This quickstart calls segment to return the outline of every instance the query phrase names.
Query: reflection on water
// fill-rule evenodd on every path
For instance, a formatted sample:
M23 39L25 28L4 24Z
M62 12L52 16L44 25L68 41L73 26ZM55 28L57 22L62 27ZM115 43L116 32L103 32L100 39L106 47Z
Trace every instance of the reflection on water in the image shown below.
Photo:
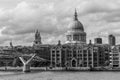
M35 73L28 73L26 74L24 73L16 75L14 74L15 75L4 76L0 76L0 80L120 80L120 72L39 72Z

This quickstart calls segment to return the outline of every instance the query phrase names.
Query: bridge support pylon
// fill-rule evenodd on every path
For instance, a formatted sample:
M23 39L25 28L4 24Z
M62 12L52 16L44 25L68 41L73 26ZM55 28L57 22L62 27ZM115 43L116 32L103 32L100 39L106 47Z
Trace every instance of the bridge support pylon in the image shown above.
M30 72L31 71L30 68L30 64L24 64L23 67L23 72Z
M31 67L30 63L35 56L35 54L28 60L26 61L22 58L24 57L19 57L19 58L23 64L23 72L30 72L31 71L30 68Z

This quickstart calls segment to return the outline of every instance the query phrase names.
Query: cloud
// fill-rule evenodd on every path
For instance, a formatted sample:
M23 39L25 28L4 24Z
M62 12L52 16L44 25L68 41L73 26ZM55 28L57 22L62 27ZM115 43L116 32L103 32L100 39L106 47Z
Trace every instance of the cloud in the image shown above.
M7 6L0 6L0 27L1 33L0 37L2 38L0 41L1 45L5 44L5 45L11 40L12 40L16 43L14 44L21 44L26 45L24 44L29 44L31 45L34 40L34 33L36 29L39 29L40 33L41 31L42 41L44 43L57 43L58 40L61 40L63 44L64 43L66 39L65 38L65 34L69 28L68 26L71 21L73 17L75 7L76 8L77 8L79 20L81 21L84 26L85 30L87 33L87 40L92 39L96 38L94 37L102 36L107 37L108 34L115 34L118 38L119 36L119 26L120 26L119 22L120 18L119 16L120 9L119 4L120 6L120 2L119 0L113 1L115 0L100 0L102 1L96 0L75 0L77 1L71 0L61 0L63 1L55 0L26 0L18 1L20 0L17 1L12 3L7 7L11 7L8 9L9 8L6 9ZM14 8L13 6L12 4L14 4Z
M60 35L65 32L64 26L61 24L65 24L64 21L66 19L63 19L63 21L58 20L57 16L55 15L54 14L54 7L53 9L54 4L52 3L37 5L39 6L29 4L25 2L22 2L18 4L14 9L6 10L1 10L2 13L4 13L0 15L1 19L0 20L1 24L0 28L5 27L4 31L3 29L2 32L2 37L5 36L10 36L6 38L9 38L4 40L5 41L7 41L13 39L14 41L18 41L19 43L19 40L24 41L28 40L29 39L35 40L34 39L34 36L32 36L33 38L29 37L30 35L28 34L32 34L34 35L35 30L38 29L39 29L40 32L46 35L50 34L55 37L56 35L56 37ZM49 42L51 41L46 40ZM48 37L47 39L49 39ZM2 40L1 42L3 42ZM51 42L53 42L52 40Z

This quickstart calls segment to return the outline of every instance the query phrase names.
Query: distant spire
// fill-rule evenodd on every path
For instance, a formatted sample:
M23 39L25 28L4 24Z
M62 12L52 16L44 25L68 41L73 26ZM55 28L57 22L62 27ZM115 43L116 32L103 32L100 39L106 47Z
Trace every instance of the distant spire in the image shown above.
M61 45L61 41L59 39L58 44L59 45Z
M40 45L41 43L41 36L39 30L37 29L35 33L35 38L33 46L34 45Z
M39 38L41 38L41 35L39 31L38 34Z
M13 48L13 45L11 40L10 43L10 47Z
M36 33L38 33L39 32L37 28Z
M93 41L89 40L89 44L92 44L92 42Z
M35 39L38 39L36 38L40 35L38 35L39 33L38 28L35 33Z
M75 7L74 19L74 20L78 20L77 16L77 12Z

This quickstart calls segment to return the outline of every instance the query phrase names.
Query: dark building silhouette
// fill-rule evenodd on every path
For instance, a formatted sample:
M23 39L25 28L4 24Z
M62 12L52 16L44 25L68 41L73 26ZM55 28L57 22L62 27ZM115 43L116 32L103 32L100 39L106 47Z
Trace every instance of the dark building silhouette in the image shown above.
M95 38L94 40L95 44L102 44L102 38Z
M113 46L114 45L116 44L116 40L114 34L113 36L112 34L108 36L109 45Z

